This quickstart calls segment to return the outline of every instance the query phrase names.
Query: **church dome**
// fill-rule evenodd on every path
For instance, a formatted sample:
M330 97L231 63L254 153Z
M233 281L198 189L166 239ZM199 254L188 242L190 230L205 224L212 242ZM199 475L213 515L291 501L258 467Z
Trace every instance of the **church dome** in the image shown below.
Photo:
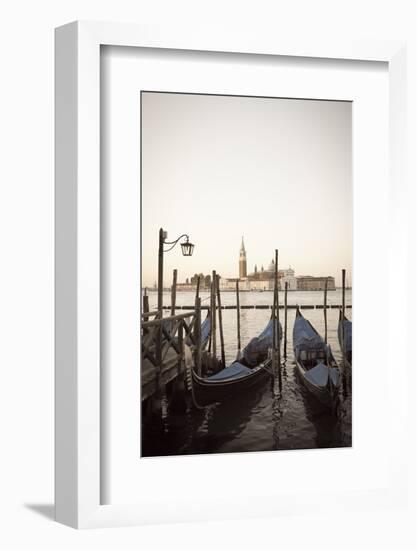
M268 271L274 271L275 269L275 265L274 260L272 260L268 267Z

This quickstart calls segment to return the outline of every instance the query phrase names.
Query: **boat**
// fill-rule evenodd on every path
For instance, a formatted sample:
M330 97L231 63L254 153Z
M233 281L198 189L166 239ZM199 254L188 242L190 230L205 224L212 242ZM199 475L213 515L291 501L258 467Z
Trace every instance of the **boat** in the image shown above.
M252 339L242 351L238 353L236 360L218 372L208 377L202 377L193 368L192 373L192 384L194 401L197 406L201 407L231 399L235 397L239 397L245 392L264 381L271 375L272 360L273 332L274 322L271 318L266 326L259 336ZM279 343L282 337L282 328L279 324Z
M337 402L341 378L340 374L340 370L332 354L331 349L308 320L304 318L299 309L297 308L293 331L293 338L294 354L296 365L296 369L301 381L308 391L326 407L335 410Z
M352 363L352 323L347 317L343 315L342 309L340 309L339 314L338 332L338 336L339 344L345 360L350 367Z

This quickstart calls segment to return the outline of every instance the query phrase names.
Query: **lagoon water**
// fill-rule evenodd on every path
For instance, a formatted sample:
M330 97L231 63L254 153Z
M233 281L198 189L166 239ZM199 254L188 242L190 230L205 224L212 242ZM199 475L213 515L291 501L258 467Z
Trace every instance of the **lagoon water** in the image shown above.
M272 379L236 400L198 410L190 407L186 412L170 411L166 433L162 431L160 419L156 416L142 427L142 456L153 456L186 454L301 449L352 446L351 392L349 382L340 391L341 405L338 415L332 415L319 404L304 388L296 376L292 345L292 332L296 309L288 309L287 358L283 365L282 394L280 395ZM270 318L271 310L241 309L241 336L242 348L253 337L260 333ZM222 310L226 359L228 364L235 359L237 348L237 323L236 310ZM338 309L327 309L328 340L337 363L342 364L342 356L337 337ZM323 292L292 291L288 293L288 304L314 305L323 303ZM273 291L258 292L240 292L240 305L272 305ZM303 314L313 324L320 334L324 336L324 322L323 309L304 309ZM194 301L194 292L177 292L177 305L192 305ZM235 292L221 292L222 305L236 305ZM328 304L342 304L341 290L328 292ZM156 308L157 292L149 291L150 309ZM209 294L201 292L202 305L209 305ZM170 305L170 295L167 291L164 295L164 305ZM351 305L351 291L346 291L346 303ZM284 311L280 308L280 321L284 328ZM284 303L284 293L280 291L279 302ZM346 316L351 318L351 309L346 309Z

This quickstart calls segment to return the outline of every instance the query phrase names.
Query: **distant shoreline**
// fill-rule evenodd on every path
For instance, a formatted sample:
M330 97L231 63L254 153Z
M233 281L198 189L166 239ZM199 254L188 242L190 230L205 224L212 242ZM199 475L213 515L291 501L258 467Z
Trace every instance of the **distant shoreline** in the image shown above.
M241 292L249 293L254 293L273 292L273 290L259 290L253 289L249 290L245 289L239 289L240 294ZM288 292L324 292L324 290L313 289L309 290L289 289L288 288ZM191 293L195 294L196 289L182 289L177 287L177 292L186 293ZM143 287L142 292L144 291L156 293L159 291L155 288ZM222 293L227 292L235 293L237 291L234 289L220 289ZM337 287L334 289L328 289L328 292L334 292L338 290L342 290L342 287ZM165 292L171 292L171 287L167 287L162 290ZM210 292L210 289L200 289L200 292ZM352 290L352 287L346 287L345 290ZM280 292L285 292L285 289L280 289Z

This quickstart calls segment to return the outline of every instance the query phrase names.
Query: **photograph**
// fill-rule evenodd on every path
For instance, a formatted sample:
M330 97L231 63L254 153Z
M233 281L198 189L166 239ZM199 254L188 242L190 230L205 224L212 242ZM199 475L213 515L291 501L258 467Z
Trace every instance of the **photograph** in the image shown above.
M140 458L182 455L352 447L352 101L219 95L150 90L140 92L140 160L141 278L140 381Z

